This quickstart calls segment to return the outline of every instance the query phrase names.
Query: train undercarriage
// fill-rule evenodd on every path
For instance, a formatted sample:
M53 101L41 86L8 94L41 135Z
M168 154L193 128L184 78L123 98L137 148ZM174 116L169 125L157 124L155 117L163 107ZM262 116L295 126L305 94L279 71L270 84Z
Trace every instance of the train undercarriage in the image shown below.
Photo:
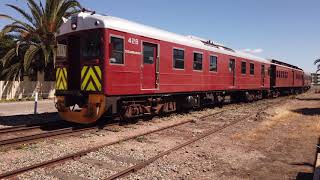
M200 92L181 94L142 95L138 96L117 96L111 97L100 94L82 94L80 93L58 94L56 100L56 106L60 115L64 120L78 123L87 124L96 122L104 116L117 116L124 121L134 118L142 117L148 115L152 116L165 114L173 112L180 112L210 106L222 106L225 101L237 103L240 102L251 102L267 98L275 98L283 95L298 94L307 90L309 88L275 88L273 89L257 90L229 91L207 92Z

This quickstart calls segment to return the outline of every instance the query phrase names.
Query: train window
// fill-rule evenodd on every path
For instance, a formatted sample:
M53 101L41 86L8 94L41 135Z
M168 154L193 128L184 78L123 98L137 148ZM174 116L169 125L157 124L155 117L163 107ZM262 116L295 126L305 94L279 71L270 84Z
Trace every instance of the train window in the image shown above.
M250 74L253 75L254 75L254 64L252 63L250 63Z
M179 69L184 69L184 50L177 49L173 49L173 64L174 68Z
M235 71L235 59L230 59L229 62L229 72L230 72L234 73Z
M217 72L217 57L215 56L210 56L210 66L209 70L212 71Z
M153 64L155 60L155 46L151 44L147 43L143 43L143 58L144 64Z
M87 58L96 58L100 56L101 54L101 48L100 37L101 37L99 33L88 33L90 34L84 37L82 35L81 40L81 53L82 57Z
M122 38L112 37L111 38L111 45L110 43L111 48L110 59L110 63L117 64L124 64L124 40Z
M246 62L241 62L241 72L242 74L246 74Z
M196 70L202 70L202 63L203 55L199 53L194 53L194 54L193 69Z

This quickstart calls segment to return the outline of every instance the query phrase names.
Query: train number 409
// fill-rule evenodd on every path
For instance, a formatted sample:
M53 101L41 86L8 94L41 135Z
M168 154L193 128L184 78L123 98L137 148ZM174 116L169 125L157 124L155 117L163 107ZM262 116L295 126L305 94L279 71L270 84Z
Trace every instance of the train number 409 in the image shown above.
M139 40L135 38L129 38L128 41L130 44L138 45L139 44Z

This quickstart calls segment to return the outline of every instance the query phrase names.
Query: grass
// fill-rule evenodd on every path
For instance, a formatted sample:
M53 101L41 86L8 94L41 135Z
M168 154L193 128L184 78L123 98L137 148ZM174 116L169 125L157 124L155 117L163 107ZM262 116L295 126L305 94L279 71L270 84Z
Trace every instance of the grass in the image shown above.
M147 138L144 136L140 136L134 139L137 140L135 141L142 143L147 141Z
M18 146L14 149L19 150L32 150L38 148L38 145L33 143L34 144L23 144L19 146Z

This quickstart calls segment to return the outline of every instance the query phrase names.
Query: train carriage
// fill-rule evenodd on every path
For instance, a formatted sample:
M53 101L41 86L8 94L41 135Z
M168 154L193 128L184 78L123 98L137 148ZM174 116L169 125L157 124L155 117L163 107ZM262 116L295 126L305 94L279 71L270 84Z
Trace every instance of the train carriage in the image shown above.
M271 87L274 91L273 92L278 94L283 93L283 94L296 93L301 92L304 86L304 74L303 70L295 66L276 60L272 59L274 60L269 61L272 63L271 66Z
M81 12L64 23L58 33L58 55L56 64L57 70L56 105L61 116L65 120L82 123L91 123L96 121L105 114L118 114L123 118L137 117L146 114L156 114L174 111L180 108L190 108L199 107L204 104L212 104L221 103L228 94L233 99L251 100L260 99L270 93L270 85L271 81L270 72L273 63L263 58L240 52L211 41L192 36L184 36L114 17L98 15L90 12Z

